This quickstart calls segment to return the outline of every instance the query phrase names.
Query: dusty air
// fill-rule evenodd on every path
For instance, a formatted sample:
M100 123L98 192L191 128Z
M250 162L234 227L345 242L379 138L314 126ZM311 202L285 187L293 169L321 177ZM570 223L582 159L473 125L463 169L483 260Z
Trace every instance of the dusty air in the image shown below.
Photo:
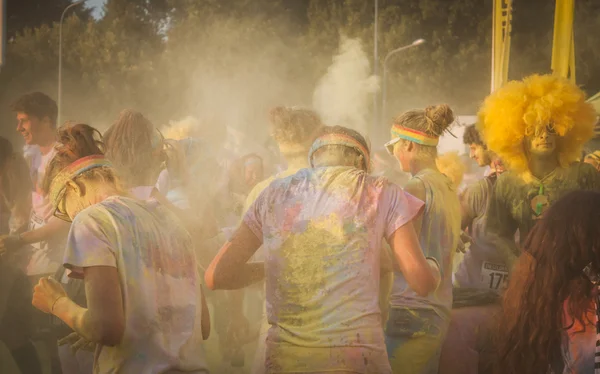
M595 0L393 0L331 1L307 0L0 0L0 374L209 374L600 374L600 51L600 4Z

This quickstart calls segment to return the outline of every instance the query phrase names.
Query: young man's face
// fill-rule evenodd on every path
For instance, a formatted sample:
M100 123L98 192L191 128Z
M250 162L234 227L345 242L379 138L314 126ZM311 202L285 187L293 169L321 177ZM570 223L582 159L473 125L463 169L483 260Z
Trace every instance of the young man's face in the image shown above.
M16 130L22 135L27 145L35 145L39 144L40 138L40 134L50 129L50 124L48 118L41 119L33 115L29 115L22 112L18 112L16 118L17 116L17 126Z
M557 135L550 127L543 129L532 136L528 137L528 144L531 155L541 157L545 157L549 156L555 152L557 144Z
M469 146L469 157L475 161L476 161L479 166L482 167L489 165L492 161L488 151L482 145L471 143Z

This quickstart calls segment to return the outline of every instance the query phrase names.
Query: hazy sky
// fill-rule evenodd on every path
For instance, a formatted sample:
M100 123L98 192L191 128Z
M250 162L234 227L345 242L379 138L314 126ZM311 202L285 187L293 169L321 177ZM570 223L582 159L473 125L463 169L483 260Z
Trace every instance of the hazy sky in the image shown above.
M102 5L104 4L105 0L86 0L86 4L84 4L88 7L93 7L95 8L93 14L94 17L99 18L102 14Z

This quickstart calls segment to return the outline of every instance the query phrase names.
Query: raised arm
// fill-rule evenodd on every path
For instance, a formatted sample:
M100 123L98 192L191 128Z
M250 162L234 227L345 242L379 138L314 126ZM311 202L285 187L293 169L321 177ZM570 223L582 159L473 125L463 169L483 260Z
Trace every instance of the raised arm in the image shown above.
M213 290L218 289L232 290L242 288L264 279L264 263L246 263L258 249L262 243L260 239L255 235L245 223L242 223L234 234L231 240L224 245L208 267L205 276L205 282L208 288Z

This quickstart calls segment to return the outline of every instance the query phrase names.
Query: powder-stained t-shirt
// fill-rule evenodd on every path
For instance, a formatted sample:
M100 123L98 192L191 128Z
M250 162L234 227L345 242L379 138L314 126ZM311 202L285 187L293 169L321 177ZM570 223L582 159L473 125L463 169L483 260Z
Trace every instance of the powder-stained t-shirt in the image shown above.
M257 199L264 190L275 180L288 177L298 172L301 169L294 168L290 168L281 172L270 177L265 180L260 182L252 189L247 197L244 205L242 219L250 207ZM252 261L264 261L264 251L262 247L254 254Z
M425 256L435 258L440 265L441 282L437 289L426 296L421 296L412 290L402 273L395 272L394 281L390 297L390 305L394 308L431 309L446 322L449 321L452 304L452 267L453 259L458 243L461 231L460 226L461 221L460 206L456 192L449 178L437 170L426 169L413 176L423 183L426 198L419 239L421 247Z
M121 342L113 347L98 345L95 355L94 373L161 373L178 370L193 373L207 373L202 343L201 324L201 283L198 275L191 237L174 214L153 200L146 202L124 197L112 197L83 210L75 217L69 234L64 261L65 267L80 273L84 267L105 266L116 267L119 275L125 315L125 331Z
M38 157L32 158L31 170L33 187L32 196L32 213L30 219L29 230L36 230L46 225L50 219L57 219L52 217L54 210L46 194L42 191L41 186L44 180L46 168L56 153L56 149L53 146L50 151L43 156L40 152ZM27 266L27 275L31 276L54 273L58 269L63 254L64 244L64 237L55 237L48 241L39 242L31 244L32 251L32 255Z
M507 239L511 240L519 229L521 243L523 243L528 234L535 224L553 203L569 192L580 190L587 190L600 191L600 174L591 165L583 163L575 163L564 169L557 169L542 180L534 179L530 182L526 182L517 174L511 171L506 172L499 176L494 188L490 202L486 230Z
M502 255L498 252L494 243L489 240L485 230L490 199L498 174L492 174L468 186L461 196L460 201L463 208L462 210L471 220L468 230L472 242L469 248L454 275L456 285L463 288L471 288L488 289L498 292L504 290L508 283L508 268Z
M368 176L365 172L349 167L330 167L302 170L290 177L273 181L250 208L244 219L245 224L263 241L265 256L267 318L271 327L267 336L266 373L345 371L360 373L391 373L386 352L378 302L380 263L380 254L383 238L388 238L399 228L411 220L423 206L423 202L406 193L385 179Z

